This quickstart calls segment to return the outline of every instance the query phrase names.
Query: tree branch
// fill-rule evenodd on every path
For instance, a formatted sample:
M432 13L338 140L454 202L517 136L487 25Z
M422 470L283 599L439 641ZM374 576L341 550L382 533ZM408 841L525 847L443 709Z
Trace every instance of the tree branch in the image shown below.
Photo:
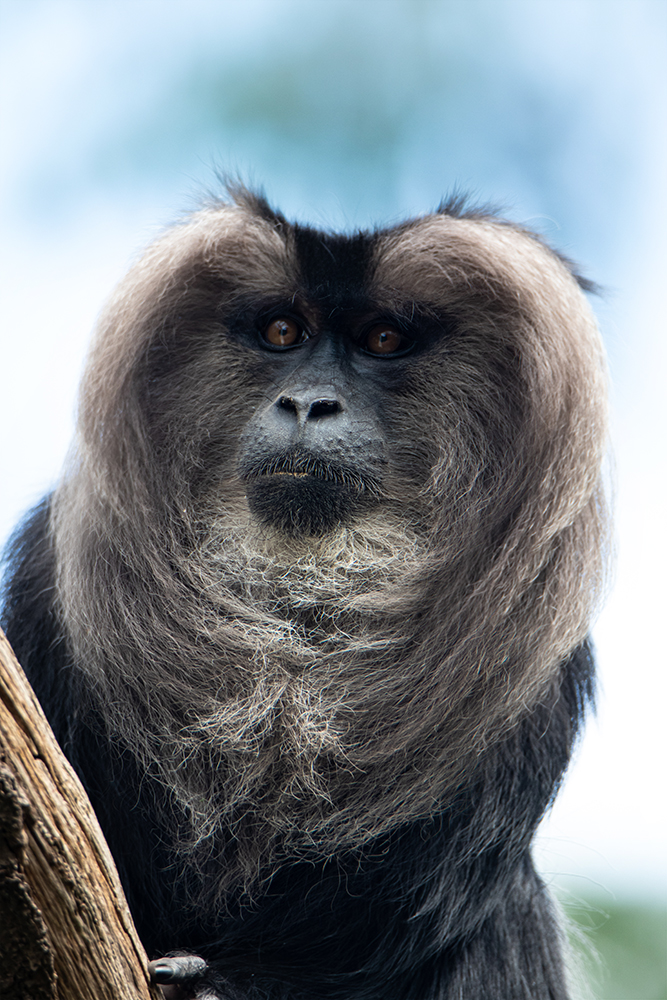
M112 858L84 789L59 747L36 698L4 635L0 632L0 927L0 996L5 1000L160 1000L161 994L149 981L146 955L137 935Z

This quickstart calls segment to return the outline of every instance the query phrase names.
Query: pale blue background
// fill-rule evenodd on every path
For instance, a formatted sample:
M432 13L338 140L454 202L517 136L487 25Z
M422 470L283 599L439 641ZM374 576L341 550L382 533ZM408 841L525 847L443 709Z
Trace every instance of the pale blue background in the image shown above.
M660 0L246 0L0 0L0 96L1 106L0 249L2 345L0 538L56 478L71 435L75 388L88 335L101 304L132 258L156 231L216 187L215 166L261 184L285 213L323 225L354 227L427 211L456 186L501 206L511 218L538 229L605 288L596 306L610 356L614 395L619 557L617 587L596 629L603 688L598 721L590 727L578 762L541 837L540 863L575 895L599 887L618 896L662 897L666 888L664 787L665 739L665 387L667 5Z

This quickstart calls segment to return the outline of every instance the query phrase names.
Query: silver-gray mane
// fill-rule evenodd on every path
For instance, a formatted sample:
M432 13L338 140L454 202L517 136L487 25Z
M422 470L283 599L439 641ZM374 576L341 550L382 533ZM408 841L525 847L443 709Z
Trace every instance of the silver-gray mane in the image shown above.
M220 830L236 837L234 852L221 868L215 892L252 882L262 864L289 855L331 855L442 808L479 758L558 684L558 666L586 636L601 594L608 544L601 468L606 445L604 364L596 326L584 295L566 265L533 235L490 217L429 216L375 235L371 294L388 304L412 299L453 317L459 334L432 349L428 362L401 393L400 405L387 400L391 460L381 505L319 538L287 538L253 520L236 467L239 429L268 392L253 383L246 354L227 337L226 316L244 297L294 294L300 282L291 228L263 217L250 198L204 209L157 240L125 277L102 317L83 382L76 444L53 504L60 610L78 669L87 674L111 732L175 795L186 821L178 832L184 853L216 852Z

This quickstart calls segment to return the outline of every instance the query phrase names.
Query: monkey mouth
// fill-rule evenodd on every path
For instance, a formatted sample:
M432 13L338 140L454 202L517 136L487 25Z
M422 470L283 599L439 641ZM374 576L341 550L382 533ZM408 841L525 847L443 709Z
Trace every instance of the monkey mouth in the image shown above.
M290 535L320 535L349 520L362 509L377 501L381 495L380 483L372 476L344 464L327 460L306 451L294 450L277 455L244 462L239 472L245 483L248 502L251 510L263 523L269 524Z
M244 463L240 473L244 481L265 476L281 476L299 478L312 478L327 483L332 483L346 486L360 493L371 493L376 496L381 493L378 481L372 476L344 464L327 460L309 452L301 450L293 450L288 452Z

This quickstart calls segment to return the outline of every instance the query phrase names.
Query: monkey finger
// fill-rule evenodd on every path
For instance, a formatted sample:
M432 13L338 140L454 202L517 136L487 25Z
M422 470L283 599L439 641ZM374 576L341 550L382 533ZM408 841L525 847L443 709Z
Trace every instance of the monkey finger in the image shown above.
M166 1000L188 1000L193 994L192 989L196 982L204 975L208 968L206 961L199 956L187 955L166 957L151 961L148 966L152 982L160 986Z

